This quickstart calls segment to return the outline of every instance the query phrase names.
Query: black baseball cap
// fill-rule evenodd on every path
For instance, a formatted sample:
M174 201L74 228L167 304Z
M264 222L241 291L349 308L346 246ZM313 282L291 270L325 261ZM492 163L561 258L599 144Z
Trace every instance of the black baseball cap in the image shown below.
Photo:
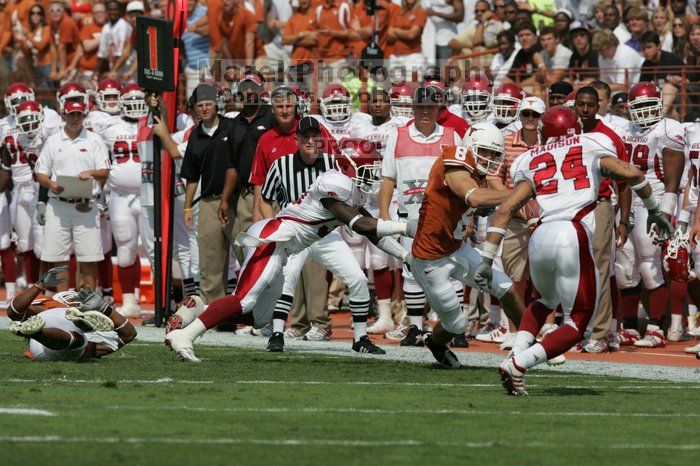
M624 103L628 102L628 94L624 92L618 92L613 96L611 100L611 104L614 106L620 103Z
M300 119L297 129L297 133L302 134L306 133L313 130L319 133L321 132L321 127L319 122L314 117L307 116Z
M438 95L438 90L432 86L426 87L418 87L414 92L414 104L438 104L440 99Z
M574 91L573 86L569 83L565 81L558 81L549 86L549 94L562 95L567 96Z

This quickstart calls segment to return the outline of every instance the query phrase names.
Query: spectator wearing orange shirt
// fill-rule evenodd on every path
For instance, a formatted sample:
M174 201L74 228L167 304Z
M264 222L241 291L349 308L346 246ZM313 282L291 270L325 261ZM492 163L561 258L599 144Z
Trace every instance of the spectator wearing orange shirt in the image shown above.
M14 9L14 4L5 2L0 3L0 75L4 76L13 69L12 58L12 48L10 47L13 37L11 16ZM8 83L3 83L4 88Z
M315 12L311 8L311 0L299 0L299 5L297 10L288 21L283 30L281 40L282 45L292 45L290 74L293 82L301 83L307 81L306 89L309 89L311 71L313 68L314 50L318 43L318 34L316 30Z
M351 42L352 32L349 28L351 20L351 9L348 3L338 0L324 0L315 7L315 13L318 30L318 45L315 50L318 57L322 59L325 65L330 65L330 73L324 72L319 77L320 82L336 82L340 80L338 73L339 68L347 63L346 59L351 53L349 46Z
M219 18L217 24L222 39L221 46L222 58L226 59L243 60L246 65L252 65L255 57L256 23L255 15L245 8L243 0L222 0L222 14Z
M92 75L98 67L98 50L102 29L107 19L107 14L105 4L96 2L91 7L92 20L81 28L80 35L81 45L83 49L83 54L78 63L78 70L85 76Z
M390 59L390 67L393 73L400 73L401 79L405 80L421 70L426 61L425 57L422 52L421 37L427 18L425 12L420 6L418 0L402 0L401 8L391 15L390 24L388 32L388 41L392 48Z
M41 5L37 3L30 8L30 12L28 27L15 35L15 41L21 48L26 60L30 62L31 67L35 70L36 74L42 79L41 86L48 86L48 79L51 74L52 70L53 59L51 49L52 43L51 32L49 27L46 22L46 17L44 9Z
M82 54L82 47L80 44L79 31L76 23L66 12L65 4L60 1L51 1L49 8L49 16L54 45L56 49L57 55L54 59L55 63L55 73L51 78L58 81L67 80L72 80L77 71L77 66L79 59Z

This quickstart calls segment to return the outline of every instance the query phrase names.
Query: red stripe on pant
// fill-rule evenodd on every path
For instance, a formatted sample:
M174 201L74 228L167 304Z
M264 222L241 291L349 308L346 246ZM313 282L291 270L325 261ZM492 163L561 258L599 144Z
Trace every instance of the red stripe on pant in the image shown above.
M541 343L549 359L561 354L567 351L583 339L584 334L595 310L597 293L596 287L597 269L590 251L588 235L582 223L572 222L577 234L579 259L579 282L576 296L570 316L577 328L565 324L545 337Z
M246 316L242 316L242 310L241 301L256 283L262 274L276 248L276 243L272 242L257 247L239 275L238 284L235 294L214 301L199 318L206 328L210 329L223 322L237 323L251 320ZM266 238L279 229L281 221L277 219L271 219L263 228L260 234L260 238Z

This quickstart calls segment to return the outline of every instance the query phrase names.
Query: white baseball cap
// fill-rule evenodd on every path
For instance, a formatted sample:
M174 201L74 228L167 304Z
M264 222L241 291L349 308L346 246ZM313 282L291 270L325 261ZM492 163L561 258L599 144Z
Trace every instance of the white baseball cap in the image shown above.
M520 110L521 112L525 110L531 110L541 115L545 112L546 108L545 104L543 100L537 97L530 96L523 99L521 105Z
M138 11L145 12L144 2L140 1L132 1L128 3L126 10L127 12Z

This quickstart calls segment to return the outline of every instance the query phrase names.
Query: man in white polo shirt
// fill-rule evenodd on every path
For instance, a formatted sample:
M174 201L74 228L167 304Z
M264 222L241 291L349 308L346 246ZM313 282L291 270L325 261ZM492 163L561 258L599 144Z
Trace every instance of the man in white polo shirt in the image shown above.
M100 194L100 184L106 181L109 174L109 156L104 141L99 135L84 128L85 105L81 102L70 101L64 106L63 117L65 125L62 130L48 138L37 161L35 171L38 183L50 190L46 215L45 232L41 260L58 265L68 262L72 250L76 255L84 285L88 285L94 288L98 262L104 258L101 243L99 213L95 198ZM93 180L91 197L86 198L65 197L61 195L66 189L57 185L57 176L69 176L78 177L82 180Z

